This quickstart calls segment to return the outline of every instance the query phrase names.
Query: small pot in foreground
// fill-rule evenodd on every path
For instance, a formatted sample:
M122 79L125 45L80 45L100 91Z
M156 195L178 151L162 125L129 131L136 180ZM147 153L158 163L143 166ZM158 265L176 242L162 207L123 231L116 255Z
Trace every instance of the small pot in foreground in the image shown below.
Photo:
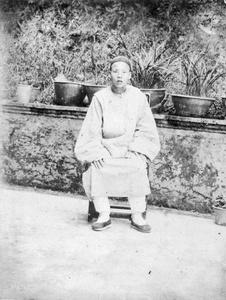
M96 92L106 87L106 85L98 85L84 84L85 91L88 98L88 106L91 103L93 96Z
M213 206L214 211L215 223L215 224L219 225L223 225L226 226L226 209L224 208Z
M32 89L32 85L24 84L20 84L17 86L17 90L16 93L18 102L25 104L29 103Z
M186 116L201 117L205 116L208 112L211 106L215 101L215 99L214 98L204 97L195 96L183 95L172 94L172 101L174 105L176 112L177 115Z
M4 100L7 99L9 94L9 90L5 88L0 88L0 100Z
M67 81L64 81L60 82L54 82L55 92L55 98L53 104L65 106L81 106L83 105L83 101L85 97L85 90L83 85L79 83Z

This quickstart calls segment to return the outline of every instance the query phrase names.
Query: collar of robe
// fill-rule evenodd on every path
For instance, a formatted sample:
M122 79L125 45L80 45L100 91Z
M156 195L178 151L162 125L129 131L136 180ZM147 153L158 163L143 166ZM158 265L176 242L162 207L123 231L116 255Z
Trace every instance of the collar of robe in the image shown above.
M125 87L125 90L123 92L119 93L115 92L111 86L111 90L115 97L116 96L118 98L122 98L125 93L126 93L127 89Z

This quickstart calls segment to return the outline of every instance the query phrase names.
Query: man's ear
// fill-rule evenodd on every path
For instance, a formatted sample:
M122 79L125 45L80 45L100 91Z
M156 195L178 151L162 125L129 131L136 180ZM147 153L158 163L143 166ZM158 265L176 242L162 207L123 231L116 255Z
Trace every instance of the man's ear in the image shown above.
M129 74L129 80L131 80L131 71Z

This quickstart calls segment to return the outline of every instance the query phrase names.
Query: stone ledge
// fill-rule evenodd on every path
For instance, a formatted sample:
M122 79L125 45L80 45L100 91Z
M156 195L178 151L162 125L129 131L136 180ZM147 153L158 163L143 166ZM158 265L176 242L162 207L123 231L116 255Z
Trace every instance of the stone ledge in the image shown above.
M36 103L23 104L15 102L2 102L1 108L3 112L8 113L24 114L37 115L41 115L59 118L84 119L88 109L87 107L83 107L51 105ZM226 133L226 120L218 119L203 118L185 117L173 115L161 114L153 114L158 127L179 129L188 130L212 132Z
M156 114L154 115L156 123L158 127L169 128L188 130L207 132L211 132L226 133L226 120L219 119L203 118L185 117L173 115Z
M37 115L43 115L47 116L65 118L69 118L84 119L85 116L88 109L87 107L77 107L53 105L49 105L38 103L33 103L25 104L14 102L4 102L1 106L2 111L8 113L24 114Z

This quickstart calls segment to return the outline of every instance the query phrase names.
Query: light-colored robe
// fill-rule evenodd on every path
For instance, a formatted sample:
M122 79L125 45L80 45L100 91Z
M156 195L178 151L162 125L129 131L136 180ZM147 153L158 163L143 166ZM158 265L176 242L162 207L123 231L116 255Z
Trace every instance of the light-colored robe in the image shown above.
M150 193L149 181L147 175L147 160L153 161L160 149L160 145L159 138L154 118L145 96L140 90L127 84L126 92L120 98L112 92L111 87L105 88L95 93L84 121L75 146L75 155L77 159L83 163L89 163L91 164L87 171L83 174L83 182L84 188L88 197L103 196L125 197L134 196L143 196ZM101 159L104 158L104 167L97 169L91 162Z

